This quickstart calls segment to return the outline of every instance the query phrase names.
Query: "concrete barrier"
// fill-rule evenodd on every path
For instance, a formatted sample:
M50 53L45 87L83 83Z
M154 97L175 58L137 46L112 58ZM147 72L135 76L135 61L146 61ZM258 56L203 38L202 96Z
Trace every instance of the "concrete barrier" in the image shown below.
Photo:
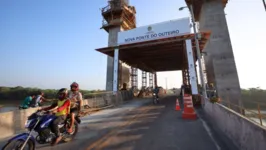
M263 127L249 120L245 117L237 113L222 105L217 103L215 104L209 103L211 102L206 102L204 109L207 114L217 127L219 127L223 133L235 143L235 145L239 147L239 149L244 150L266 150L266 128Z
M0 138L3 138L8 137L12 135L16 134L25 130L24 126L28 116L30 115L38 109L36 108L29 108L31 109L23 110L16 110L8 112L0 113Z
M8 137L26 130L25 129L24 126L28 116L35 112L38 108L29 108L31 109L21 110L15 110L7 112L0 113L0 139ZM124 101L132 100L133 98L133 93L130 91L121 91L115 96L111 93L107 93L99 95L93 98L84 100L84 104L87 105L91 106L92 108L96 108L113 105L116 106L120 104Z

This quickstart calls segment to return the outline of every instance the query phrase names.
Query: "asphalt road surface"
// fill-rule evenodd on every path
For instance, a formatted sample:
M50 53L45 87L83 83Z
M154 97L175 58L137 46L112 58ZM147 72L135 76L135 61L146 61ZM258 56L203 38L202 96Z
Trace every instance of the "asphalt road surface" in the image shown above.
M175 111L175 104L176 96L169 96L162 99L162 102L158 105L153 105L150 100L137 100L122 106L120 108L105 110L102 111L83 118L82 122L83 122L77 135L76 139L68 143L61 143L56 146L52 147L48 145L38 145L37 150L232 150L237 150L237 148L224 136L217 130L211 127L210 121L206 119L202 110L197 110L199 118L196 120L185 120L181 119L182 111Z

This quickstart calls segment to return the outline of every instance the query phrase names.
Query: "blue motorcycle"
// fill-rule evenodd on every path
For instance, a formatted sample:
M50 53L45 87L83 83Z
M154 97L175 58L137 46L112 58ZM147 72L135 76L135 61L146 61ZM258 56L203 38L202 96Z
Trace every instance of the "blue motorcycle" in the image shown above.
M35 150L36 146L36 142L40 144L45 144L50 143L55 139L55 135L51 131L51 124L52 122L56 117L50 113L38 111L29 116L25 124L25 128L26 128L30 131L27 133L23 133L16 136L10 139L7 143L2 149L3 150L26 150L24 149L31 150ZM71 141L74 138L78 131L78 126L81 122L79 116L76 116L74 125L72 133L68 133L67 130L70 126L71 121L69 117L67 117L67 118L63 124L58 124L62 138L63 136L62 141L67 142ZM35 138L32 134L34 131L37 132L37 136Z

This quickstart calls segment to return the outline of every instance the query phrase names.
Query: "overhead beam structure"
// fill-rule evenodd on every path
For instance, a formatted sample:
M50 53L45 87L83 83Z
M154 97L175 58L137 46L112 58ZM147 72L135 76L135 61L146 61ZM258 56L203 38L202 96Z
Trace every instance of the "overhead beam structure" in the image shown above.
M99 51L110 56L114 57L114 63L113 88L114 94L118 89L118 64L120 60L132 66L140 68L143 72L143 81L142 85L143 87L147 86L146 77L147 72L169 71L174 70L179 70L186 69L190 76L189 81L190 81L192 93L190 94L196 95L198 94L197 83L197 79L195 69L195 63L196 61L194 55L196 55L196 51L194 39L195 34L185 34L180 36L171 37L159 40L153 40L149 41L123 45L112 47L97 49ZM201 52L204 48L210 35L210 32L201 32L201 39L199 39L200 47ZM184 61L188 63L184 67ZM169 56L166 59L165 56ZM186 58L183 56L186 55Z
M186 65L184 69L184 64L183 62L187 60L184 56L186 52L184 51L185 47L184 41L191 38L193 52L196 56L196 48L194 38L194 34L186 34L180 36L165 38L167 39L162 39L154 40L143 42L131 44L121 45L119 47L119 60L120 60L129 65L144 71L148 72L152 72L181 70L188 68ZM203 50L206 43L210 36L210 32L201 32L200 47L201 51ZM104 48L96 49L96 50L109 56L114 57L114 47L108 47Z

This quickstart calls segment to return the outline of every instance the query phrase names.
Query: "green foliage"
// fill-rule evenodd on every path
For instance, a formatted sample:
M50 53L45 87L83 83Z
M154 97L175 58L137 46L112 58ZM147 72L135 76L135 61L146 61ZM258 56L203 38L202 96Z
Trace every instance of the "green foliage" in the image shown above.
M266 90L261 89L261 88L258 87L256 88L242 89L242 100L245 108L250 109L257 109L259 105L262 110L266 110Z
M55 99L56 97L57 90L53 89L44 89L44 90L36 88L26 88L19 86L15 87L0 87L0 100L23 100L23 99L31 94L37 95L41 92L43 92L45 97L45 98L50 99ZM104 92L100 90L94 90L90 91L86 90L80 90L83 95L84 99L85 98L91 97L94 93L100 92Z

